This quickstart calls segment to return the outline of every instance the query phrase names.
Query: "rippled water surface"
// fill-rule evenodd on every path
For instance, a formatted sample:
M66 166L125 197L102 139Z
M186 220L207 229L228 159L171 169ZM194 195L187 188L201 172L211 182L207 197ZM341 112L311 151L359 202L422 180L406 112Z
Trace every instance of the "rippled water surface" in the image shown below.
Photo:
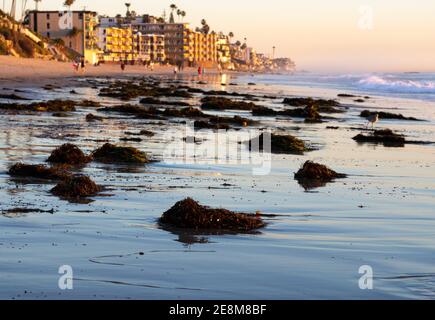
M376 125L381 128L391 128L412 140L435 141L435 107L431 100L375 95L363 103L355 103L351 98L340 98L340 102L350 107L347 113L335 115L327 123L306 124L299 120L263 118L257 127L292 134L310 143L318 149L303 156L273 154L270 175L253 176L252 165L238 161L237 155L230 153L226 162L208 154L187 163L165 152L173 137L182 137L185 126L177 120L163 123L98 112L92 108L80 107L68 117L54 117L50 114L0 114L0 233L0 298L15 299L43 298L66 299L194 299L352 299L435 298L435 265L435 145L429 144L390 148L379 145L357 144L352 139L366 123L358 114L364 109L377 109L427 119L420 122L385 120ZM156 136L128 144L147 152L160 161L146 166L132 167L91 163L81 171L108 189L88 204L69 203L50 195L53 184L27 183L11 180L7 173L8 166L16 162L43 163L54 148L66 142L73 142L89 153L106 141L120 144L125 131L138 131L144 129L153 131ZM205 235L161 229L156 220L174 204L188 195L203 204L238 211L271 214L267 219L268 226L258 234L226 235ZM263 98L254 103L283 109L282 98L295 95L334 98L343 91L336 88L319 88L281 85L282 79L266 81L255 76L227 80L238 84L225 90L252 93L259 96L276 95L277 99ZM292 177L306 160L315 160L347 174L349 178L306 192ZM76 86L77 95L70 94L72 86L49 91L37 88L24 88L22 95L39 100L61 98L97 100L108 106L121 103L115 99L97 97L98 92L83 81ZM63 291L58 288L58 268L63 265L71 265L74 272L74 289ZM374 290L361 290L358 285L361 265L370 265L374 272ZM221 89L221 79L210 77L207 84L198 84L195 79L185 78L183 84L203 88ZM196 147L205 149L213 145L213 134L201 131L198 135L204 141ZM7 214L5 210L25 207L52 212ZM107 117L103 122L87 123L84 118L89 112ZM240 146L242 154L249 152L244 144L238 145L234 136L229 136L230 146ZM200 94L189 102L199 106ZM237 134L248 134L250 129L246 128ZM247 82L257 82L257 86L247 86ZM235 112L249 118L248 112ZM337 130L325 129L337 125Z

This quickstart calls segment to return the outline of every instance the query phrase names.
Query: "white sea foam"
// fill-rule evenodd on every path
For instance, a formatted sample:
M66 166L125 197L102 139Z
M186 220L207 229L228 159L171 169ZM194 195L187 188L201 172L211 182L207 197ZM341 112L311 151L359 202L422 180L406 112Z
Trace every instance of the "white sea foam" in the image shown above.
M369 76L358 81L358 85L361 89L381 91L391 92L398 93L424 93L428 94L435 93L435 82L431 81L413 80L386 79L386 77L374 76Z

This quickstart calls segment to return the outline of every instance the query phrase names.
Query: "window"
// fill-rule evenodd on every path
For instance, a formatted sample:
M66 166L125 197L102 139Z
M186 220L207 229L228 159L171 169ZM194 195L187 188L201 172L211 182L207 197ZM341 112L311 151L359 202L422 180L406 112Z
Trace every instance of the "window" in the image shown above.
M62 17L63 15L63 13L61 12L59 12L59 17Z
M47 23L47 29L50 29L51 26L50 23Z
M47 14L46 17L48 19L50 19L50 14Z
M47 37L50 38L50 32L47 32Z

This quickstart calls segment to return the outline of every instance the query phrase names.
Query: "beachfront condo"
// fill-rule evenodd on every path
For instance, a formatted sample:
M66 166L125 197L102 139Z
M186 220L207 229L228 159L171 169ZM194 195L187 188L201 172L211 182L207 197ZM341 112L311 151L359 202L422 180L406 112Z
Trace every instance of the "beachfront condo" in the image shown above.
M213 33L207 34L195 31L186 23L167 23L152 19L148 16L145 20L144 16L132 18L112 17L100 17L100 28L110 27L131 28L143 35L164 36L164 49L166 61L174 65L211 67L216 66L218 60L217 45L218 35Z
M97 27L97 41L98 47L102 49L102 53L99 59L105 62L134 61L163 63L166 59L165 54L165 44L163 35L143 34L129 26L124 27L106 26L100 26Z
M96 31L95 29L98 23L98 17L96 12L82 10L84 11L71 11L67 12L53 11L29 11L26 19L29 29L36 33L52 40L62 41L67 47L75 52L79 55L83 56L88 63L94 63L98 61L98 55L99 49L97 45Z

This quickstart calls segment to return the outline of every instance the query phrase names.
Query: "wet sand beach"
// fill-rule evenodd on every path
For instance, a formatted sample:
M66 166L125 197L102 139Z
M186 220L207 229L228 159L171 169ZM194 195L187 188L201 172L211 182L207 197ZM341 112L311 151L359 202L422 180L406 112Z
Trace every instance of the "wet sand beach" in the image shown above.
M258 75L206 75L198 79L192 70L174 77L170 70L157 70L152 74L121 74L107 67L89 68L85 78L71 76L72 67L68 64L46 73L47 61L29 71L23 66L9 66L1 71L1 94L15 94L27 100L0 99L0 104L24 104L59 99L75 101L75 110L62 112L0 110L0 298L12 299L406 299L434 298L435 282L435 241L433 237L435 194L435 110L433 101L391 94L367 92L327 86L293 85L291 76ZM103 191L80 202L63 199L49 192L57 182L19 179L7 173L13 163L45 164L52 151L64 143L74 143L87 155L107 143L137 148L154 161L144 164L109 163L93 161L71 171L89 176ZM159 218L177 202L191 197L203 205L261 216L267 224L254 232L222 232L173 228L159 223ZM412 143L393 145L378 143L359 143L352 139L359 134L370 134L366 119L359 115L365 110L388 112L424 120L380 119L374 129L390 129ZM247 141L267 131L280 135L291 135L305 143L304 152L250 152ZM315 185L303 185L293 177L307 160L319 163L347 176ZM127 81L142 88L152 83L167 89L159 96L153 96L154 104L140 102L141 94L123 100L113 95L114 89ZM314 119L312 110L297 110L296 101L286 104L283 100L304 97L335 101L333 114L319 108L320 118ZM197 130L185 124L197 120L182 109L188 106L203 110L202 120L208 125L229 124L231 130L221 135L217 144L215 131L209 128ZM74 290L61 290L58 285L59 266L70 265L74 272ZM201 106L206 96L223 97L240 103L233 109ZM360 266L371 266L374 273L374 290L360 290ZM118 107L126 105L153 107L145 112ZM223 145L232 151L216 154L213 150ZM183 158L184 150L194 150L193 157ZM264 108L254 115L251 103ZM98 102L99 106L85 106L84 100ZM97 121L86 121L89 114L99 117ZM32 73L34 78L22 81Z

